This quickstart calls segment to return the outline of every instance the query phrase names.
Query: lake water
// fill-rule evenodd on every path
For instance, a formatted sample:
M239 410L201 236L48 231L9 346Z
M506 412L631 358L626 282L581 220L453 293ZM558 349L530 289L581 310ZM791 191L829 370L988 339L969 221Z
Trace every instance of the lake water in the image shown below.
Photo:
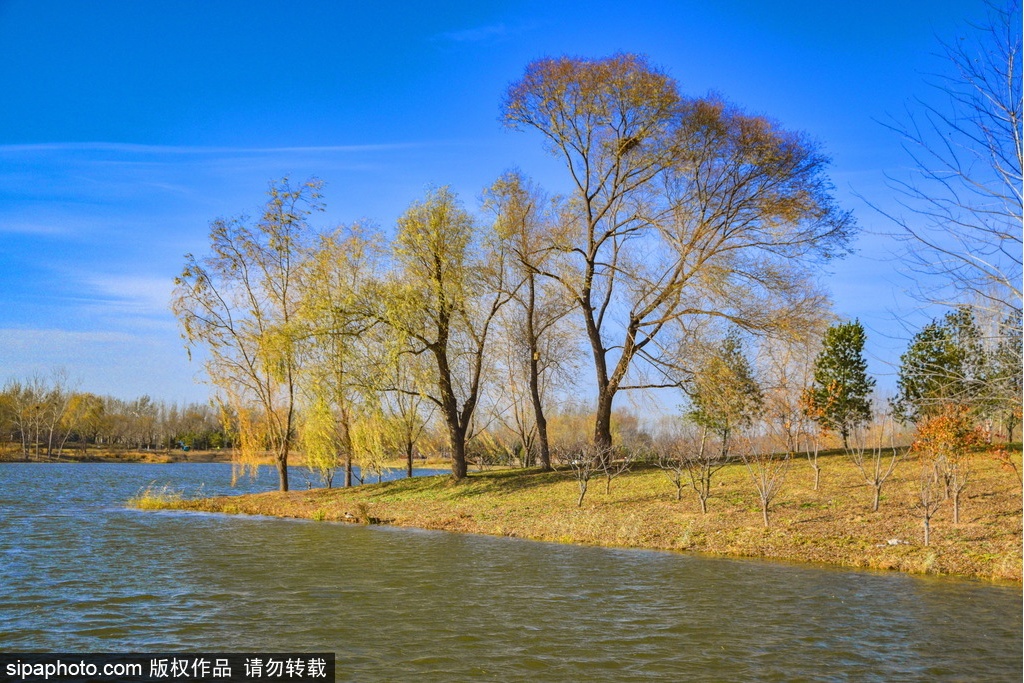
M228 466L215 464L125 465L0 465L0 651L162 652L335 651L339 680L378 681L650 681L1020 681L1022 672L1022 590L1015 586L651 552L564 546L490 537L221 515L137 511L125 508L125 501L151 483L212 496L230 491ZM256 482L242 482L240 490L273 490L276 475L267 469Z

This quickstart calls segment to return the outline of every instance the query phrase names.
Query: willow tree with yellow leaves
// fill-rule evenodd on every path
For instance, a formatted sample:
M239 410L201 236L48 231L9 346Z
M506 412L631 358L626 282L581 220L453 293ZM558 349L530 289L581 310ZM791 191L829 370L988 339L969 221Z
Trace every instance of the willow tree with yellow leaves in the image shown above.
M398 221L398 230L393 246L393 269L385 275L374 298L378 306L377 317L393 329L392 341L403 353L430 358L429 369L418 380L417 391L437 406L447 431L451 450L453 476L457 479L467 476L466 446L481 396L488 341L498 312L512 296L501 283L504 254L500 239L483 240L474 220L449 188L439 188L429 192L422 201L414 202Z
M175 281L172 308L179 321L188 352L200 351L205 358L205 372L225 409L237 422L239 448L235 452L236 466L253 469L269 452L278 470L280 490L288 491L288 460L296 435L297 388L300 360L298 348L301 337L299 276L315 234L307 221L312 212L322 210L320 180L312 179L295 186L286 178L271 185L262 215L254 222L244 217L215 220L210 227L210 254L199 258L188 253L182 273Z
M352 486L357 449L353 441L353 424L359 415L375 406L379 401L373 369L382 351L370 332L374 324L364 300L365 291L374 276L380 255L378 236L358 224L321 235L301 273L301 323L304 333L301 346L304 368L301 380L303 405L314 419L306 423L313 441L307 445L307 460L316 453L311 462L323 476L331 467L344 466L344 486Z

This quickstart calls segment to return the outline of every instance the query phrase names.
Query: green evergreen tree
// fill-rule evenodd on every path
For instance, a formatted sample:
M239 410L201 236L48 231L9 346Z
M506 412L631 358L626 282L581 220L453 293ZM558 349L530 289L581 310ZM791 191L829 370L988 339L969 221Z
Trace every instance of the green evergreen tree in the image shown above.
M871 419L871 395L876 381L867 374L867 364L863 354L866 337L863 325L857 320L832 325L824 334L822 349L815 358L813 381L804 398L805 413L822 427L839 433L846 448L851 429Z
M943 405L954 404L982 410L980 399L984 396L988 366L980 332L970 308L963 306L949 312L941 319L933 320L914 336L906 352L902 355L897 384L898 388L897 397L892 403L897 413L904 420L916 423L922 419L941 412Z

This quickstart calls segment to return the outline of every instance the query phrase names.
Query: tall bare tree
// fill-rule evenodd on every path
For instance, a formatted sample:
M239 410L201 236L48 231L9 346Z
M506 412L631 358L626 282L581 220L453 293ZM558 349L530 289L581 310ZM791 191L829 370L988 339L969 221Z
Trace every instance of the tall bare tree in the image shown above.
M784 131L764 118L749 116L716 100L682 99L673 80L638 56L622 54L603 59L547 58L528 64L523 78L510 86L504 104L505 121L513 128L539 130L551 151L565 162L572 183L572 222L562 245L569 265L548 274L565 285L582 319L593 358L597 391L594 440L602 453L611 445L611 409L617 391L655 385L674 385L679 380L651 381L636 377L638 364L663 370L667 331L683 318L720 317L752 330L780 330L823 301L810 284L808 258L840 252L853 226L850 215L835 208L824 170L829 161L804 137Z
M280 490L288 491L288 458L295 436L298 369L297 339L301 332L297 316L300 306L299 274L312 240L312 230L307 220L312 211L322 210L320 181L314 178L294 187L286 178L271 185L262 215L254 224L245 217L215 220L210 227L211 254L200 259L188 253L182 274L177 278L171 307L178 318L188 350L202 349L206 357L205 370L210 382L218 389L229 411L236 417L240 447L236 462L244 467L256 465L263 453L271 452L278 472Z
M519 409L517 396L513 396L513 421L521 435L524 449L532 446L532 434L536 434L537 453L541 469L551 470L551 454L544 405L544 395L553 375L575 355L572 343L566 343L559 327L571 309L562 289L555 287L541 273L557 269L558 245L562 241L556 203L551 202L537 185L516 170L502 175L485 193L486 204L496 215L496 231L508 244L506 287L512 294L512 306L506 307L505 336L508 343L508 369L510 394L519 394L517 379L521 369L525 372L533 423Z
M948 305L976 302L1002 316L1022 308L1022 137L1022 118L1021 7L1019 0L991 1L987 22L969 26L969 34L940 45L946 68L931 82L939 97L934 101L917 100L908 111L906 121L887 125L899 135L913 168L913 176L889 178L908 213L886 212L899 228L897 236L908 242L904 257L918 272L933 276L921 293L926 300Z

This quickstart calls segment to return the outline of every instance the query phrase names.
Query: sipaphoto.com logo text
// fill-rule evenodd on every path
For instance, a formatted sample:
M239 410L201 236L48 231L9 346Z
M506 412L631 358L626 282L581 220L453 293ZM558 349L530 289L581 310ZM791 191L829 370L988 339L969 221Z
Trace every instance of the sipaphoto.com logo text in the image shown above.
M112 677L141 676L144 668L138 663L106 663L99 665L82 660L76 661L64 661L59 659L53 662L40 663L16 661L7 663L5 672L7 676L22 680L41 678L45 680L87 676L92 677Z

